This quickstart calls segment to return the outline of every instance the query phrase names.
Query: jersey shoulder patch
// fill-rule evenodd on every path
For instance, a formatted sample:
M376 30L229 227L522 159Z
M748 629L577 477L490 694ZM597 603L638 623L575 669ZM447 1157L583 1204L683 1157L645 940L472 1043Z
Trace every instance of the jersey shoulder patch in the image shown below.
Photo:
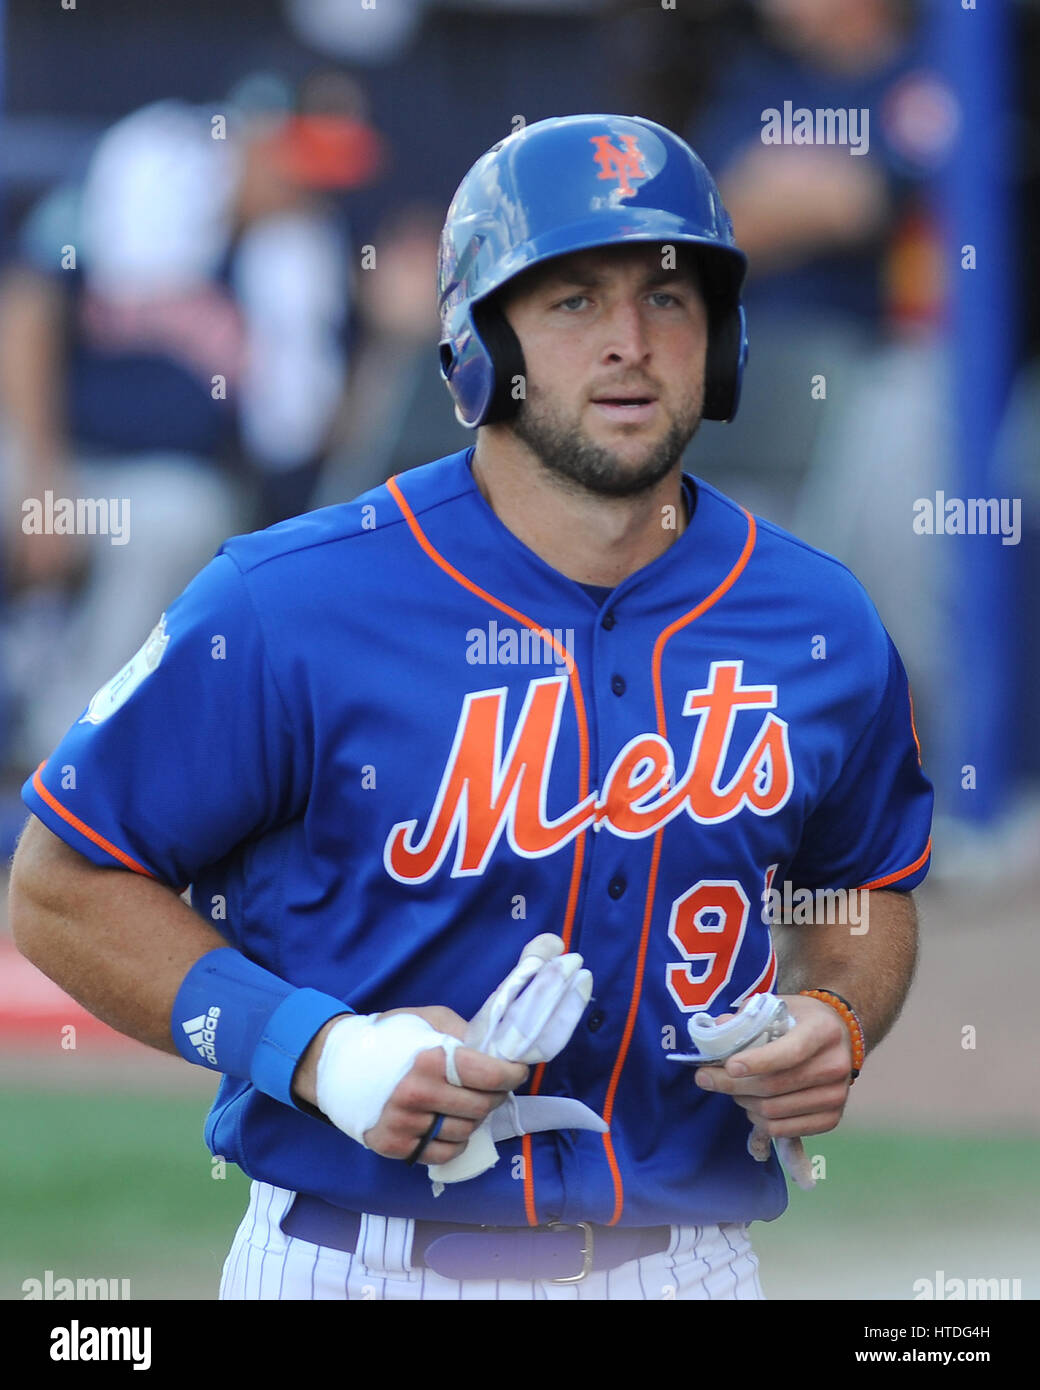
M160 664L169 641L169 635L166 629L166 616L164 612L155 627L138 651L125 666L93 695L79 723L98 725L120 709L139 686Z

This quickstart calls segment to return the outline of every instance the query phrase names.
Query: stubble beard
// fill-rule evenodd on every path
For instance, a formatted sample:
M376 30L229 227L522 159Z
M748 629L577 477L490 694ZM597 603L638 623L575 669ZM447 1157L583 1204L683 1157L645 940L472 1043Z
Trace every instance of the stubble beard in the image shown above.
M631 497L650 490L671 472L699 428L702 408L699 400L688 398L664 435L652 446L638 465L626 460L607 447L594 443L582 429L577 419L567 421L533 395L523 402L512 422L514 433L535 455L548 472L574 489L610 497Z

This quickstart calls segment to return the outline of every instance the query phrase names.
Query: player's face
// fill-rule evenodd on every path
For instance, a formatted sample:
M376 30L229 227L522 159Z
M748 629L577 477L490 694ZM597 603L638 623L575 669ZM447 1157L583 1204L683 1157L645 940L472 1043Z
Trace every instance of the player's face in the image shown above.
M677 268L668 268L676 253L652 244L604 248L565 256L518 279L502 307L522 346L525 366L525 398L512 424L513 430L551 472L598 494L631 496L654 486L673 468L701 421L708 316L693 269L680 259Z

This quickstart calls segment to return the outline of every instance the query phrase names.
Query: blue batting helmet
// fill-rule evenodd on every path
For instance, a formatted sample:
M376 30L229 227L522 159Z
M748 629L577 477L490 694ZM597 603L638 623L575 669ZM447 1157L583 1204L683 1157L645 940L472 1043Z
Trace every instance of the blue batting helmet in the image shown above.
M493 146L467 173L450 204L439 247L440 371L454 399L459 422L472 427L508 418L517 408L510 389L513 376L524 371L518 341L494 301L495 292L520 273L551 258L590 248L629 242L681 244L694 249L710 320L703 417L729 421L736 413L747 350L746 319L740 296L747 258L734 242L732 225L710 173L694 151L670 130L643 118L613 115L580 115L543 120L526 127Z

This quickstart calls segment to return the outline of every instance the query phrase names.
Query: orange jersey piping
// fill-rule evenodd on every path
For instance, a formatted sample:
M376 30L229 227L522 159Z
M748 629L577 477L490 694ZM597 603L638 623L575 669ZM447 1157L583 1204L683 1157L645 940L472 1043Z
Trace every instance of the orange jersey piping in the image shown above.
M919 766L922 766L922 752L918 734L916 727L912 694L908 690L908 698L912 732L917 752Z
M664 648L673 635L708 611L734 585L746 566L755 546L757 530L753 516L741 507L747 520L748 532L741 554L725 578L710 595L694 608L662 630L655 643L653 658L653 684L658 733L663 738L668 738L661 680L661 666ZM634 1030L640 1001L663 835L663 827L655 835L638 955L632 993L624 1032L608 1087L603 1119L610 1124L618 1086ZM601 1136L614 1183L615 1205L609 1224L614 1225L620 1220L624 1203L623 1183L609 1132Z
M548 635L555 650L565 663L574 700L579 739L579 799L583 801L587 795L590 757L587 719L579 675L572 655L547 630L521 612L492 595L464 575L440 554L425 534L418 520L402 493L394 475L387 482L388 489L397 503L414 538L426 555L453 580L479 598L535 632ZM586 831L577 834L564 923L560 934L569 952L583 864ZM525 1215L530 1225L535 1226L538 1222L533 1176L533 1159L530 1134L523 1137ZM541 1064L535 1068L529 1094L537 1095L544 1076L545 1066Z

